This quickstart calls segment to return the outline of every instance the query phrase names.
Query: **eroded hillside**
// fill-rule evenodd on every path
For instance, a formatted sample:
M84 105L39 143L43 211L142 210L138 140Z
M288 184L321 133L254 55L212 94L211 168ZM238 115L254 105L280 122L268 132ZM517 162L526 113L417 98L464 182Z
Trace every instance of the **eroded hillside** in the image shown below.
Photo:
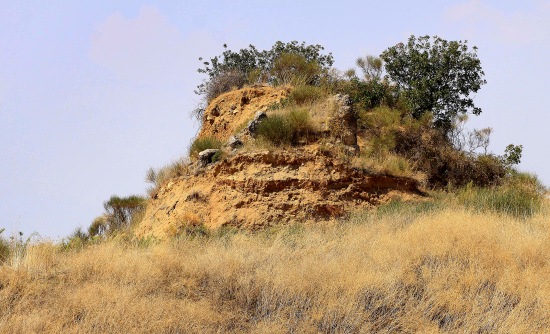
M136 229L136 236L141 237L152 236L161 238L176 235L188 225L203 224L209 228L228 226L255 228L285 223L325 220L342 216L361 208L371 208L386 201L392 197L409 198L418 197L422 194L418 187L418 182L411 178L377 174L352 165L349 160L360 151L353 111L344 97L330 97L323 108L318 109L315 116L315 130L298 144L279 147L269 147L253 145L257 139L250 125L260 113L267 119L278 113L272 106L288 96L290 89L277 89L269 87L258 87L239 90L223 94L210 103L203 116L203 126L197 138L214 137L227 144L221 149L222 158L212 164L208 155L205 160L199 159L188 165L185 175L173 179L160 187L148 204L143 221ZM233 145L236 139L240 145Z

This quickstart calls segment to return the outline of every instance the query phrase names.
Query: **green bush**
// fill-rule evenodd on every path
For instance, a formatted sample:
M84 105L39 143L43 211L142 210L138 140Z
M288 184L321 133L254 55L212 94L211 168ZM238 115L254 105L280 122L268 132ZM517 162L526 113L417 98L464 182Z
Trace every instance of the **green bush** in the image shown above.
M189 155L194 158L197 158L199 153L207 149L221 149L221 148L223 144L221 141L216 138L212 137L203 137L201 138L196 138L191 145L189 149Z
M276 145L291 144L293 137L293 130L290 125L285 116L279 114L275 114L262 121L258 127L257 132L259 137L268 141Z
M300 106L305 104L309 104L318 100L322 98L324 95L323 89L321 87L308 85L301 85L303 86L298 86L293 89L289 97L290 101L294 102L296 105Z
M348 94L354 104L358 105L361 108L367 110L380 106L384 102L389 102L390 106L393 99L391 92L391 87L382 82L372 80L368 81L360 80L357 78L352 78L345 87L343 93Z
M77 228L67 239L63 240L62 246L64 250L75 249L81 249L87 245L90 241L91 239L91 235L85 232L80 228Z
M476 187L470 184L460 190L458 194L459 201L466 206L476 210L497 212L518 217L530 217L541 210L543 201L543 187L535 177L528 174L518 173L513 175L502 185L498 187L488 188Z
M210 230L203 224L205 223L200 223L198 224L185 224L181 227L176 236L179 238L190 239L200 238L205 237L209 237L210 235Z
M259 137L277 146L294 144L302 137L306 136L313 131L313 127L311 123L310 115L306 109L293 109L285 113L272 115L260 123L257 132Z
M359 112L359 117L358 124L360 128L366 130L369 135L369 154L374 154L379 155L394 149L395 143L396 131L402 126L401 121L401 112L397 110L386 107L378 107L369 111L363 110Z

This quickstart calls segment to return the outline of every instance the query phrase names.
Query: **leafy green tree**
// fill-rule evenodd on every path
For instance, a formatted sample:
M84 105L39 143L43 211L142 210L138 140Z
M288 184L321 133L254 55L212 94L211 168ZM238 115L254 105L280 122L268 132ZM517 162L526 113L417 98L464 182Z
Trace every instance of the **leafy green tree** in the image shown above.
M523 147L524 146L520 145L509 144L505 149L505 153L502 157L502 161L506 167L511 168L511 166L519 164L521 161Z
M486 81L477 54L477 48L468 49L467 41L448 41L438 37L423 36L417 38L413 35L409 39L407 44L400 43L384 51L381 55L384 62L387 75L407 100L410 105L414 117L418 119L426 112L433 112L435 125L446 133L451 129L453 119L459 114L464 114L471 110L473 114L478 115L483 111L474 105L473 99L470 95L477 92Z

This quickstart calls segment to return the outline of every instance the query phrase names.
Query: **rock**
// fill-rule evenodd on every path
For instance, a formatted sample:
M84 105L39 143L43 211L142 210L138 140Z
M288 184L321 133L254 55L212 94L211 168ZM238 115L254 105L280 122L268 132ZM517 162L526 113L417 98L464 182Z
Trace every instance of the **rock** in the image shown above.
M267 118L267 114L263 111L262 112L261 110L256 112L253 120L249 122L247 128L249 133L253 138L259 125L263 120Z
M216 105L213 109L212 107L211 114L213 116L219 116L220 114L220 110L218 105Z
M238 138L234 136L231 136L229 139L227 144L230 148L235 149L236 149L242 146L243 144L243 142Z
M207 149L205 150L200 152L198 156L199 158L198 163L199 167L204 167L209 164L211 163L212 159L213 156L221 150L217 149Z
M330 99L329 103L331 104L332 112L331 118L329 124L329 129L332 136L338 141L345 145L353 148L353 151L358 151L357 138L357 122L358 116L354 109L353 111L351 100L348 95L337 94Z
M264 111L260 110L255 113L255 115L254 120L259 121L263 120L263 119L267 118L267 114Z

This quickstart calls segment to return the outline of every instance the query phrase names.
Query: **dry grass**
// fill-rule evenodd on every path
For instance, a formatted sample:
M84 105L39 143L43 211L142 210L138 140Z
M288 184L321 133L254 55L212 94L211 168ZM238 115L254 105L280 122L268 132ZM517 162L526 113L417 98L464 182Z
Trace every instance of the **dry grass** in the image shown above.
M188 333L221 332L276 333L465 332L537 333L547 331L550 326L550 223L548 208L527 220L518 220L511 217L438 207L427 210L403 210L395 209L353 216L348 222L330 225L292 226L256 233L219 233L212 237L185 238L163 243L148 242L132 243L112 241L87 247L80 251L61 251L57 245L46 243L29 246L25 257L17 267L5 263L0 269L0 333Z

